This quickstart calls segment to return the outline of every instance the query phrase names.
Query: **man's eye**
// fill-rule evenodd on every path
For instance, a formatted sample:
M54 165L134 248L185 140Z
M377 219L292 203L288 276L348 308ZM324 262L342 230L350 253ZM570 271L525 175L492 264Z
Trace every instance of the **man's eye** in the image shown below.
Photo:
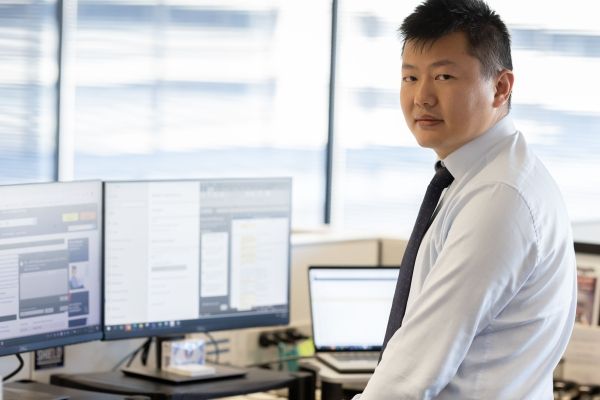
M442 80L442 81L450 79L454 77L448 74L440 74L436 76L436 80Z
M416 77L412 76L406 76L401 79L405 82L411 82L416 81Z

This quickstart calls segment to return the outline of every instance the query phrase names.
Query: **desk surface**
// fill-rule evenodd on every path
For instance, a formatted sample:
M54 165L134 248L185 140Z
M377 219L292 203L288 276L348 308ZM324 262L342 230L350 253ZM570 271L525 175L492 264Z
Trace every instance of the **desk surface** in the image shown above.
M127 398L121 395L108 395L104 393L97 393L73 389L35 382L26 382L13 382L3 385L7 389L27 390L60 396L69 396L69 400L121 400Z
M57 374L51 376L51 383L58 385L80 389L130 395L137 394L145 395L155 399L205 399L230 396L257 392L286 387L290 389L295 388L300 378L296 375L285 372L257 369L248 369L247 374L243 377L210 381L198 383L174 384L165 383L127 376L121 372L90 373L84 374Z

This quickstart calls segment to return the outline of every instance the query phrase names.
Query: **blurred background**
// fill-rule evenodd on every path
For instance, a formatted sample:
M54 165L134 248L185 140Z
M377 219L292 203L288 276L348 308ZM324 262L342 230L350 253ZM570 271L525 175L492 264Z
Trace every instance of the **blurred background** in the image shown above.
M0 183L13 183L79 179L116 179L287 176L294 177L293 225L296 230L328 227L349 231L408 236L425 188L433 172L434 152L419 148L404 123L399 104L401 47L396 28L420 1L341 0L0 0ZM511 115L560 185L579 241L600 243L600 94L600 33L593 1L571 0L567 8L563 2L492 0L487 2L508 22L513 42L513 56L516 79Z

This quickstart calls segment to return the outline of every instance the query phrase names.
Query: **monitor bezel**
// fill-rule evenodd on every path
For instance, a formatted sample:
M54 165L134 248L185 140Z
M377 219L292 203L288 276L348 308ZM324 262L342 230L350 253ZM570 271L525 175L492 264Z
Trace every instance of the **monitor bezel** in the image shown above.
M287 257L287 304L286 311L282 312L280 320L275 320L276 313L270 313L270 321L264 322L257 320L252 323L246 323L247 319L241 319L240 316L230 317L215 316L212 322L204 323L213 317L205 317L180 321L178 326L168 326L126 331L107 329L113 327L106 324L106 313L102 312L103 341L107 341L139 338L159 336L164 337L198 333L250 328L272 327L289 325L291 309L291 250L292 214L293 206L292 202L293 182L291 177L278 177L235 177L213 178L195 178L175 179L109 180L103 181L103 210L106 210L106 187L112 184L135 183L145 184L152 183L180 183L191 182L195 183L210 182L234 182L238 181L253 182L280 181L289 185L289 201ZM106 252L106 229L103 229L103 252ZM106 266L103 268L103 288L106 289ZM132 321L132 325L142 323ZM165 321L149 322L151 324ZM106 308L106 303L103 298L103 303Z

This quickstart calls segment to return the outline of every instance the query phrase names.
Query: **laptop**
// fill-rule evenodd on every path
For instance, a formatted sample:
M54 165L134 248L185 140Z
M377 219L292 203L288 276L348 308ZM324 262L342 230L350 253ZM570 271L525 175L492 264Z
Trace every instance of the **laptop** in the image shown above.
M313 339L315 347L315 357L322 362L339 372L369 373L373 372L378 363L399 271L399 267L328 267L310 266L309 271L309 289Z

